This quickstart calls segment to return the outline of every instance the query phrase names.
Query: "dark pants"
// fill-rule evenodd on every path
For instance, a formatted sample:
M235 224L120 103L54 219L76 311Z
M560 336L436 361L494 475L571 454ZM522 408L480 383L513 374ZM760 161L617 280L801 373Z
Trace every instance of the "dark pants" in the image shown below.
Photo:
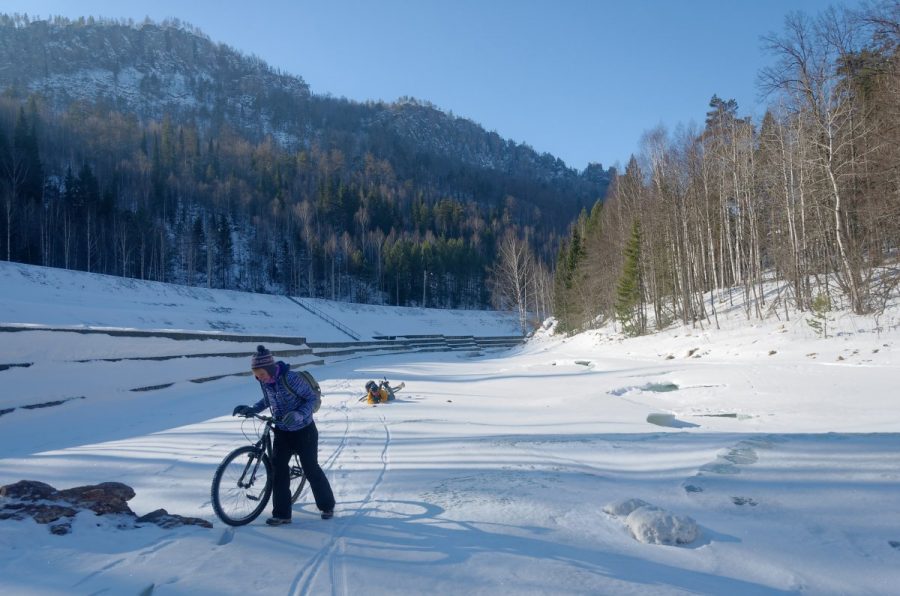
M289 463L292 454L297 453L317 506L320 511L333 510L335 506L335 499L327 477L317 461L318 447L318 432L314 422L297 431L283 431L275 429L273 448L273 508L272 512L274 517L291 519Z

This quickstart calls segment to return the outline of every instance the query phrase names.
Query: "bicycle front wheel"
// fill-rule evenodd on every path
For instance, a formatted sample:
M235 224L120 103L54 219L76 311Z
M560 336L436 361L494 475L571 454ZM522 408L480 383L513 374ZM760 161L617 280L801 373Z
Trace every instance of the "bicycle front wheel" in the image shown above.
M252 446L245 446L235 450L225 457L215 472L211 487L211 502L216 515L225 523L232 526L240 526L250 523L261 513L268 503L272 490L272 468L268 457L260 450Z
M306 478L297 455L294 455L291 462L290 469L290 479L291 501L292 504L296 502L306 486Z

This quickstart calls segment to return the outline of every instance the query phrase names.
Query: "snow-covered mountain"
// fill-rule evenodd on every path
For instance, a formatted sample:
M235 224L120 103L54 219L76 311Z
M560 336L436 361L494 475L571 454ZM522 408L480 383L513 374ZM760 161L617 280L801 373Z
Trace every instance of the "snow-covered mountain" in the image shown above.
M38 94L62 111L75 102L104 102L121 111L134 113L141 118L160 120L167 114L176 120L198 120L209 125L226 122L234 124L249 134L275 134L287 144L299 144L301 121L279 122L278 103L288 110L300 108L310 97L308 85L299 77L276 72L259 59L243 55L226 45L214 43L198 31L181 26L152 24L130 25L91 20L75 22L39 20L17 26L8 23L0 28L2 62L8 66L0 72L0 85Z
M289 151L307 147L316 142L328 145L349 134L362 151L371 151L376 155L403 152L446 159L515 176L563 183L591 200L604 196L610 173L598 181L585 179L553 155L539 154L526 145L508 141L465 118L454 117L425 102L407 99L391 103L360 103L313 94L301 76L278 71L259 59L212 40L196 29L176 21L159 24L148 22L138 24L90 19L76 20L26 21L0 15L0 89L12 89L21 94L37 93L61 111L78 102L102 102L120 111L136 114L139 118L161 120L165 115L205 127L232 126L254 141L269 134Z

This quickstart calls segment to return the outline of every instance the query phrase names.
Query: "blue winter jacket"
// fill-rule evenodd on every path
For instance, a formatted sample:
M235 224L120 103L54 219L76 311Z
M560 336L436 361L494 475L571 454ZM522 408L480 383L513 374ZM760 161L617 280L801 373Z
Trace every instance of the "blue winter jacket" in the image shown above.
M313 409L317 398L315 393L302 376L291 371L285 362L280 361L276 363L275 384L260 383L264 397L251 407L257 414L268 407L276 420L275 427L280 430L295 431L308 426L313 420ZM294 393L284 387L285 380Z

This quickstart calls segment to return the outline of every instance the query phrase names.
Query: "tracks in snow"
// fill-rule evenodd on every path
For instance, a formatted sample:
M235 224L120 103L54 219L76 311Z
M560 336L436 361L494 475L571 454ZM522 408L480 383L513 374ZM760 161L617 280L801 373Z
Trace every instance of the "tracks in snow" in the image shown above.
M316 553L312 555L296 574L289 591L290 594L301 595L311 593L313 583L319 575L324 565L328 565L332 594L348 594L345 569L342 561L345 550L344 537L356 518L365 515L366 506L370 503L385 478L389 465L389 453L392 437L383 414L379 419L384 431L384 441L380 457L381 461L381 468L376 478L352 515L348 517L335 518L337 530ZM348 424L341 442L335 452L326 462L332 467L346 447L350 424L348 415Z
M390 463L390 451L392 435L384 416L380 415L377 421L373 421L365 438L374 439L383 431L380 455L380 467L376 470L362 470L361 473L375 473L375 477L350 515L344 516L321 524L328 524L333 532L297 571L287 593L297 595L311 593L314 588L318 592L329 591L325 585L314 586L319 578L328 582L331 594L348 594L349 590L344 559L346 551L346 536L352 527L354 521L367 514L380 487L386 478ZM167 536L142 547L139 551L113 561L84 576L71 587L103 586L106 574L125 565L133 565L179 544L180 537ZM350 398L331 411L343 414L343 431L334 450L321 464L327 473L340 469L339 464L353 443L352 432L354 425ZM232 543L236 537L236 528L227 527L216 537L211 537L211 548L201 558L200 567L220 554L223 549L233 548ZM178 576L151 583L144 593L151 594L155 587L179 582ZM342 422L339 417L335 422L339 429ZM330 480L335 481L329 473Z

